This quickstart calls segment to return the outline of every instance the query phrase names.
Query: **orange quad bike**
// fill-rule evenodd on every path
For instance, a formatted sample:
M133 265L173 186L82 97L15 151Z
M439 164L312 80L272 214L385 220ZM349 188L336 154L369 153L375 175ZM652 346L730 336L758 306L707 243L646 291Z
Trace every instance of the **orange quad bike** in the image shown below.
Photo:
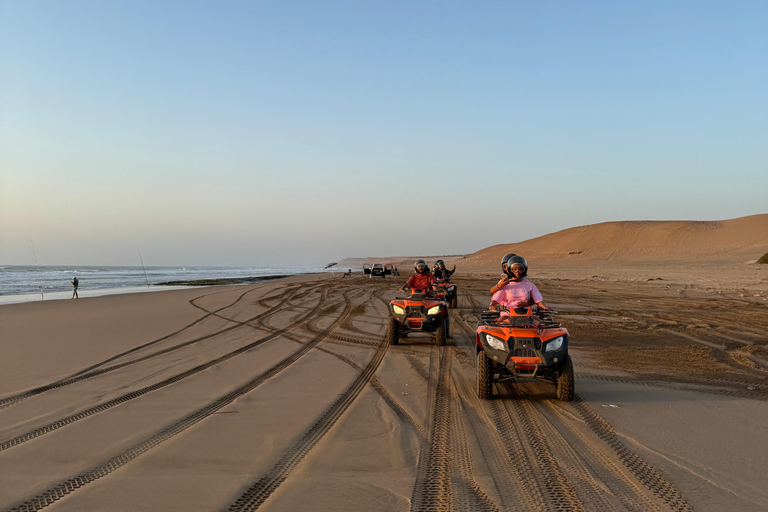
M389 340L392 345L397 345L401 337L406 337L408 333L417 332L434 334L437 344L443 346L449 336L449 304L443 299L421 290L413 289L408 297L395 297L389 304L390 316L387 334Z
M493 382L521 378L537 378L551 382L555 385L557 398L564 401L570 401L574 396L574 375L572 362L568 352L569 335L567 330L552 320L551 311L535 307L519 308L507 310L501 306L502 311L487 310L483 312L477 326L476 335L477 351L476 358L477 396L483 400L493 397Z
M457 309L457 286L444 279L438 279L435 283L436 290L434 294L437 297L443 298L449 305L450 309Z

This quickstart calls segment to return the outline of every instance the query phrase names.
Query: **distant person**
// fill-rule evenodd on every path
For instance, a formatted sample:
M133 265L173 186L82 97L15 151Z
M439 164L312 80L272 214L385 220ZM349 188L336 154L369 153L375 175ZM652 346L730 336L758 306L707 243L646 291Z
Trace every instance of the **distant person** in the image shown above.
M419 259L414 264L415 274L409 278L409 280L398 290L402 291L406 288L410 288L412 290L420 290L426 294L430 294L433 286L436 280L434 276L429 271L429 267L423 259Z
M534 304L546 310L547 308L543 301L542 295L536 286L525 278L527 274L528 266L527 261L521 256L515 255L507 260L506 272L494 288L496 288L491 300L491 308L493 309L498 305L504 306L508 309L520 308L533 306Z
M394 266L393 271L393 275L399 276L400 275L397 266Z
M443 260L439 259L441 260L437 260L433 269L433 274L436 279L442 279L447 281L456 270L455 264L452 270L448 270Z
M78 293L79 279L78 281L77 277L73 277L71 283L73 286L73 293L72 298L74 299L79 298Z

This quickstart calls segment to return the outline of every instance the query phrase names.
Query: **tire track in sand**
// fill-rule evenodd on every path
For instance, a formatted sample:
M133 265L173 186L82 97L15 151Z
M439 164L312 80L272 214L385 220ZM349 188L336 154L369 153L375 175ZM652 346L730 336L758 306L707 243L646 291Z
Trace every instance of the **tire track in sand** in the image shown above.
M277 313L280 309L291 297L295 291L289 293L280 303L269 310L243 322L239 322L235 325L217 331L147 355L133 360L84 373L29 390L0 400L0 410L17 404L23 400L57 388L63 387L120 369L161 356L229 332L242 327L255 320ZM149 343L153 344L169 337L165 337Z
M252 379L216 400L164 428L143 441L103 462L90 470L68 479L44 491L32 498L9 509L10 512L31 512L40 510L52 504L75 491L115 471L136 458L189 428L254 389L290 366L324 339L323 334L311 342L306 344L294 353ZM337 327L343 319L344 313L327 329L327 333ZM345 314L351 309L351 303L348 303Z
M280 330L276 330L270 334L217 358L197 366L191 369L168 378L162 381L131 392L80 412L55 421L43 426L0 443L0 452L54 431L142 396L166 387L229 360L269 341L287 333L312 317L322 305L324 300L322 297L317 306L295 321L296 325Z

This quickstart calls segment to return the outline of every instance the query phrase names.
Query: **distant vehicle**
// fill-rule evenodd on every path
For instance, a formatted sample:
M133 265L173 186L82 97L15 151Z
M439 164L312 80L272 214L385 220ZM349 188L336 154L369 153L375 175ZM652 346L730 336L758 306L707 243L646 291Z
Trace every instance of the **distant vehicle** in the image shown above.
M374 263L371 268L369 277L378 276L380 276L384 278L386 275L385 270L383 265L379 263Z
M394 271L394 265L392 264L387 264L384 266L385 274L388 275L393 275Z
M363 264L363 271L365 275L367 275L371 274L371 265L367 263Z

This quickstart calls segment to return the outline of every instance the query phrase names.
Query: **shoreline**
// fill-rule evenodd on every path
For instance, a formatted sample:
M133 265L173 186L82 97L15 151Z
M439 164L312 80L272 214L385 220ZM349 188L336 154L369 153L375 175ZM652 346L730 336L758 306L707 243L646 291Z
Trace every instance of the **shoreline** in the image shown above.
M121 295L141 293L148 293L206 287L211 286L236 285L245 285L291 277L295 274L286 274L273 276L256 276L245 278L230 278L168 282L155 284L147 286L135 286L115 288L103 288L88 290L78 289L78 298L91 298L114 295ZM44 299L40 293L29 294L0 295L0 306L25 303L72 300L72 290L68 291L58 291L45 293Z
M237 278L223 278L211 279L189 280L173 281L158 283L153 286L183 286L187 287L192 286L209 286L224 285L247 284L252 284L260 282L289 277L294 274L285 274L281 275L257 276Z
M124 295L140 293L148 293L193 288L190 286L166 286L150 285L150 287L133 287L107 288L91 290L78 290L78 294L79 298L92 298L115 295ZM48 292L43 300L40 293L32 294L4 295L0 297L0 307L7 305L27 303L59 301L72 299L72 290L68 291Z

